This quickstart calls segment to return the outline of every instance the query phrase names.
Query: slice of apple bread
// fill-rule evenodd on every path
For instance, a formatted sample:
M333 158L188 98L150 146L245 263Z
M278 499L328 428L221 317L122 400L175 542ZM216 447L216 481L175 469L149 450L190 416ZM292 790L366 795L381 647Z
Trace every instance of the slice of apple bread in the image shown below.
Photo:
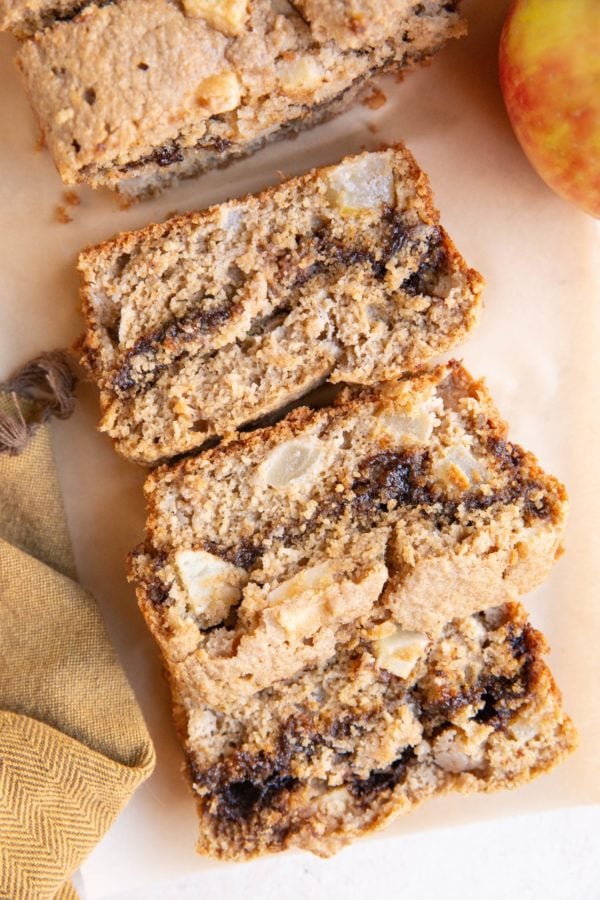
M111 187L127 198L155 192L172 183L256 151L267 142L313 126L348 107L375 75L388 71L404 72L427 61L449 40L467 31L456 0L339 0L334 4L300 0L151 0L0 0L0 28L10 29L25 38L16 57L35 114L64 183Z
M454 362L425 373L381 386L346 392L334 406L315 411L300 407L276 425L226 439L217 447L172 466L159 467L145 482L148 504L147 541L134 558L134 574L139 581L143 610L169 658L185 658L191 653L202 661L203 688L215 703L229 691L232 697L264 688L264 679L291 677L299 666L321 662L356 620L389 616L404 629L431 633L451 619L508 601L540 584L561 551L567 505L563 485L540 470L534 457L506 440L506 430L484 386Z
M560 695L542 656L548 650L542 635L529 625L524 609L516 602L447 623L435 636L399 629L392 620L367 616L316 661L283 678L272 677L261 689L232 696L224 673L224 696L207 696L202 685L201 662L192 655L178 661L167 659L176 725L186 752L188 777L197 800L200 828L198 852L227 859L243 859L296 846L327 857L349 842L416 808L426 799L452 791L467 793L513 788L554 767L577 746L577 734L562 707Z
M81 253L82 293L87 329L83 342L84 362L101 387L102 426L125 456L147 464L200 447L206 442L280 409L323 381L370 383L395 377L459 343L473 326L480 305L481 277L470 270L439 223L427 179L406 149L400 146L353 157L254 195L121 236Z

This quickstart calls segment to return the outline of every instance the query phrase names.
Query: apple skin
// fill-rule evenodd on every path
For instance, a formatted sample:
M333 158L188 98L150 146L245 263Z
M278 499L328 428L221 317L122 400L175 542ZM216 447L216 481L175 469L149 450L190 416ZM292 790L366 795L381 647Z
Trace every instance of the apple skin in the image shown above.
M499 54L500 83L511 124L524 151L537 172L553 190L595 217L600 218L600 0L513 0L502 31Z

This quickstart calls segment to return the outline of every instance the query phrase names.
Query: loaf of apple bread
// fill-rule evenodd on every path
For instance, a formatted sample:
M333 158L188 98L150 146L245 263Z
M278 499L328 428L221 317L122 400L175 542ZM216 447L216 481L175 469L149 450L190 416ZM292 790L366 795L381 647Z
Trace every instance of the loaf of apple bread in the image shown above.
M155 191L179 178L190 176L255 151L268 141L311 126L346 108L375 73L403 71L428 60L448 39L462 35L466 27L457 10L459 0L337 0L332 4L307 0L115 0L0 0L0 27L9 28L25 38L16 56L30 101L62 179L67 184L108 185L129 198Z
M78 264L83 276L82 301L88 329L83 340L84 362L100 387L103 429L113 438L120 453L147 464L197 448L209 440L275 412L324 381L369 383L395 377L459 343L474 324L480 304L481 276L466 264L439 223L427 180L407 150L399 146L372 153L365 153L251 196L120 236L81 254Z

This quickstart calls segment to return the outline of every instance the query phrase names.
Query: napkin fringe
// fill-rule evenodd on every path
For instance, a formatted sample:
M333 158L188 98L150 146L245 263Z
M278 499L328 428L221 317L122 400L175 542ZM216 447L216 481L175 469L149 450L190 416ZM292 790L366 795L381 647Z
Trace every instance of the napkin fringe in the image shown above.
M0 410L0 454L17 455L22 452L40 426L47 423L51 417L66 419L72 414L75 406L75 391L77 380L67 351L57 350L43 353L20 368L8 382L0 382L0 392L7 395L7 402Z

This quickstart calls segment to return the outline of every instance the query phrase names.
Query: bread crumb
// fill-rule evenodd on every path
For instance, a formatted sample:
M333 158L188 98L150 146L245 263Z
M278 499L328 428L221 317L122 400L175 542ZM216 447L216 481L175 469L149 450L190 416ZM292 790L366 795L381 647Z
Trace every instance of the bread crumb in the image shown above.
M116 198L116 202L117 206L120 211L126 211L130 209L135 203L138 198L129 195L119 194Z
M67 205L72 206L77 206L81 204L81 199L78 194L74 191L63 191L63 197Z
M361 100L362 105L369 108L369 109L376 110L382 107L387 101L387 97L383 91L379 87L374 86L369 94Z
M56 220L61 224L67 224L73 221L66 208L61 205L56 206L55 214Z
M41 152L46 146L45 137L44 133L41 128L38 128L38 131L36 139L34 143L34 151L37 153Z

